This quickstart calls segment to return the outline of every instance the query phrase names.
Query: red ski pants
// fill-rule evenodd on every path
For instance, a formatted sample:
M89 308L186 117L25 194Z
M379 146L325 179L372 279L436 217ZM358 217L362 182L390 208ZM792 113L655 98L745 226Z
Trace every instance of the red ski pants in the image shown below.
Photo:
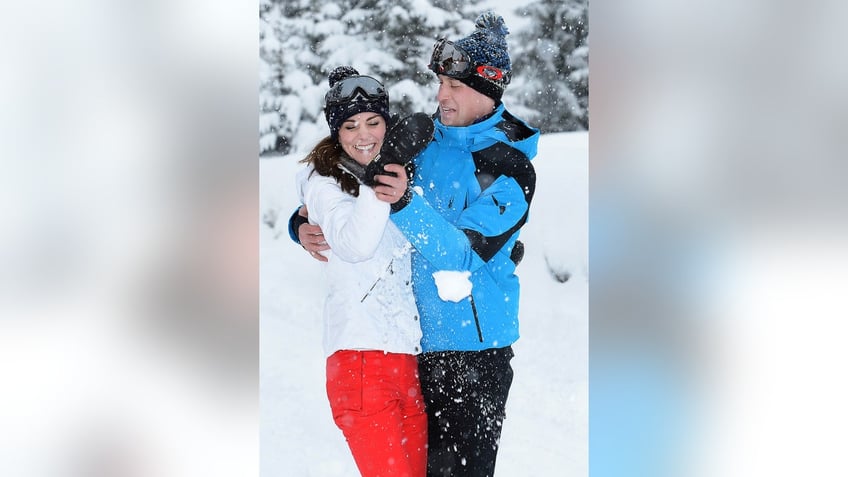
M414 355L367 351L341 350L327 358L327 393L335 423L343 432L362 477L424 477L426 473L427 451L427 418L419 380L417 359Z

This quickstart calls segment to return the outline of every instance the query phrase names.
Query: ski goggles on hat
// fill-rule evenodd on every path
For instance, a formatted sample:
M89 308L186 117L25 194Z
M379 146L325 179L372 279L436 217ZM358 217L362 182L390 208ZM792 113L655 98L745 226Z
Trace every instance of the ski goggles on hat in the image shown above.
M504 71L494 66L484 65L474 62L466 51L452 42L445 39L439 39L435 45L428 68L435 73L448 76L453 78L462 79L474 75L493 81L499 81L506 85L510 82L511 75L509 71Z
M356 76L347 78L336 83L325 95L325 102L326 106L331 106L360 100L363 101L388 100L388 96L385 87L377 80L368 76Z

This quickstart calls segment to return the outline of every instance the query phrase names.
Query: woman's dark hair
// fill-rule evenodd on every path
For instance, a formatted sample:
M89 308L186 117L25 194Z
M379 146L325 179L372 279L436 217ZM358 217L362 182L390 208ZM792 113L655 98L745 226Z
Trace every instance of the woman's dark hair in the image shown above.
M300 163L312 164L314 169L313 173L317 173L323 176L333 177L340 186L341 189L355 197L358 197L359 191L359 182L350 174L344 171L338 167L340 155L344 153L339 143L331 137L327 136L318 143Z

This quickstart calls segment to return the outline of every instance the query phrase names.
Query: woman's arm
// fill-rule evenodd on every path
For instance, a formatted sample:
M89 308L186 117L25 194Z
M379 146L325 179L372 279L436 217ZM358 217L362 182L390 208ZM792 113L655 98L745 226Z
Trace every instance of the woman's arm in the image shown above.
M354 262L365 260L373 256L381 240L389 216L389 205L376 199L374 191L366 186L360 186L360 194L354 201L350 195L342 191L332 179L318 176L310 180L305 196L306 203L311 219L321 227L325 241L334 254L345 261Z

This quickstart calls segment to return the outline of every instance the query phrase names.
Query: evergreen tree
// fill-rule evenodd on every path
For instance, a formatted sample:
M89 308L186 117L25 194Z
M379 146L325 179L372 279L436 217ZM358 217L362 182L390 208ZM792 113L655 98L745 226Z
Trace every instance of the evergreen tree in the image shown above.
M310 2L294 0L260 0L260 152L274 151L287 154L295 144L294 140L303 121L315 122L320 116L320 92L316 85L321 81L320 60L314 51L314 44L322 38L322 33L313 26L322 21L322 12L316 10Z
M517 33L517 41L511 42L513 67L516 72L513 84L506 92L520 105L515 110L545 133L588 129L588 0L539 0L519 9L517 13L529 17L532 27Z
M328 89L327 74L336 66L351 65L363 74L375 76L386 84L389 90L392 112L404 114L435 109L435 79L426 67L434 42L441 36L458 37L460 33L470 31L472 23L455 12L413 0L359 0L343 6L333 0L260 0L260 152L288 153L299 148L306 148L326 129L322 108L323 94Z

